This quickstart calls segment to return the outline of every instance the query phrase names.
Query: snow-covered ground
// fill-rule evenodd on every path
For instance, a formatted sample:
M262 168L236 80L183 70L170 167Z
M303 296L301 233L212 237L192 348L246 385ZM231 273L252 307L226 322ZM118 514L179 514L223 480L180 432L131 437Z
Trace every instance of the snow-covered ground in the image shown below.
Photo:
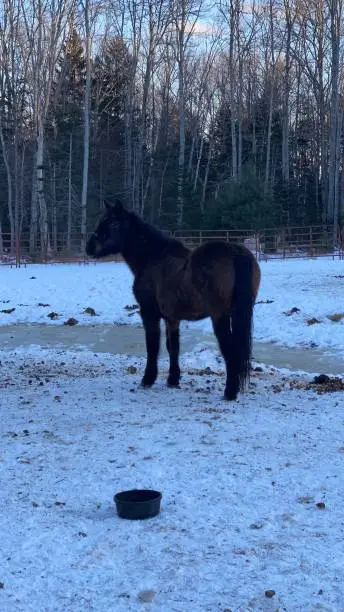
M223 363L216 353L198 348L182 357L182 389L174 390L166 388L167 360L161 359L158 383L149 391L138 387L144 364L141 357L35 347L8 351L0 347L0 535L0 612L125 612L147 610L154 612L277 612L344 612L344 573L343 532L344 442L343 391L324 393L308 384L313 377L262 367L253 372L250 387L235 403L223 402ZM92 264L0 269L0 310L15 309L12 313L0 313L1 324L42 322L60 326L69 316L88 324L123 322L138 325L139 319L124 307L133 304L130 274L123 264ZM255 305L255 337L293 346L307 342L344 351L344 321L331 322L326 315L344 311L344 261L324 260L262 263L263 281L258 301L274 301ZM163 491L161 515L147 521L129 522L117 517L112 497L117 491L137 487L150 487ZM98 318L82 313L87 306L95 308ZM52 310L60 315L52 323L47 315ZM314 316L321 322L309 326L306 321ZM301 309L297 314L285 315L293 306ZM209 322L200 322L200 329L210 329Z
M250 390L234 405L221 401L223 378L220 372L196 372L185 357L182 390L166 389L163 369L157 386L150 391L138 390L136 368L143 369L140 359L49 351L37 354L9 353L3 356L1 371L1 401L2 405L0 465L1 470L0 527L0 609L7 612L80 611L121 612L141 610L190 612L226 610L342 611L344 603L343 524L343 479L344 457L343 392L323 395L301 389L290 389L295 379L268 370L254 373ZM112 497L117 491L135 487L152 487L163 491L161 515L148 521L131 522L117 518ZM153 591L151 604L139 601L145 591ZM276 593L271 599L264 594L271 589Z

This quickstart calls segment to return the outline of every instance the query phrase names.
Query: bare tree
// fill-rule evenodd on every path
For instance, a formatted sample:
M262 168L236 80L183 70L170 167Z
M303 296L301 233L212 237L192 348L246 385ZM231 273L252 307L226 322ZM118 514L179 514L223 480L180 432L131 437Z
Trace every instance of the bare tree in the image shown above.
M146 184L146 191L150 190L150 217L153 222L156 217L160 220L164 212L164 191L167 183L166 177L173 155L173 147L175 132L171 110L175 108L174 101L174 85L176 78L176 68L173 47L173 32L166 32L162 53L157 63L152 84L152 116L151 145L150 166Z
M340 61L342 53L341 44L342 29L343 4L343 0L327 0L330 17L330 33L331 55L331 99L330 122L329 159L328 209L327 214L329 220L333 221L334 225L334 235L336 238L337 232L339 209L339 197L340 141L342 129L342 111L339 104L339 97Z
M22 165L20 160L25 153L25 138L23 133L25 129L23 113L26 101L26 91L25 84L27 80L28 62L28 51L26 42L22 34L21 25L21 0L5 0L4 5L3 18L0 24L0 93L1 97L0 108L0 139L7 180L7 193L8 213L11 236L11 251L15 252L18 260L20 233L22 214ZM9 138L5 134L12 134Z
M138 66L142 44L144 18L146 11L146 0L140 3L135 0L124 0L125 4L124 8L127 18L130 34L130 43L131 57L129 85L127 89L127 95L125 115L125 162L126 167L125 174L125 185L127 200L135 210L139 210L139 203L140 195L139 191L137 146L137 138L134 143L135 106L137 95L136 89L137 83Z
M314 96L317 119L317 142L316 157L318 166L316 180L321 196L323 218L325 222L327 209L328 193L328 131L326 118L328 99L328 77L330 70L328 63L328 43L326 34L328 21L328 13L326 5L322 0L312 0L308 3L299 4L296 20L299 30L296 60L300 70L306 77L305 89L310 88Z
M184 216L184 184L185 162L185 72L187 57L187 52L191 38L195 30L200 14L202 6L202 0L176 0L174 7L174 21L176 32L176 57L178 69L178 102L179 124L179 149L178 164L177 187L177 223L178 227L182 227Z
M266 83L269 93L269 99L268 120L266 146L265 178L264 181L264 193L267 195L270 183L271 159L271 147L272 125L274 94L275 85L276 63L275 32L275 25L276 7L274 4L274 0L269 0L268 7L268 25L266 59Z
M157 58L157 51L163 40L166 32L171 20L171 3L167 0L147 0L147 14L144 25L146 30L146 35L142 45L144 50L145 58L145 63L142 94L141 119L139 129L138 147L137 154L136 190L136 195L139 199L139 207L142 215L144 208L147 195L147 190L143 182L144 178L143 159L144 148L148 148L147 130L148 124L148 107L151 84Z
M89 156L90 140L90 100L91 78L91 15L90 0L84 0L81 4L83 19L84 19L85 39L86 77L84 95L84 130L83 153L83 171L82 184L81 207L81 248L83 252L86 244L87 222L87 203L88 181Z
M84 127L83 150L83 168L82 183L81 206L81 248L84 252L86 242L87 232L87 198L88 190L89 168L90 134L90 108L91 88L92 66L92 47L98 18L103 7L100 0L80 0L81 17L84 30L86 72L84 98Z
M285 37L284 62L284 74L283 103L282 114L282 174L283 180L287 183L290 177L290 154L289 150L290 130L290 105L291 83L292 51L292 47L293 29L297 13L297 7L295 4L295 0L284 0L285 31L286 33Z
M48 217L44 186L45 144L45 124L49 108L50 108L52 87L57 60L61 53L65 37L68 18L72 6L68 0L21 0L22 16L29 48L30 66L30 93L32 109L32 122L35 134L36 144L34 172L33 177L30 234L30 249L33 253L36 247L37 231L37 223L39 219L41 253L44 259L50 249Z

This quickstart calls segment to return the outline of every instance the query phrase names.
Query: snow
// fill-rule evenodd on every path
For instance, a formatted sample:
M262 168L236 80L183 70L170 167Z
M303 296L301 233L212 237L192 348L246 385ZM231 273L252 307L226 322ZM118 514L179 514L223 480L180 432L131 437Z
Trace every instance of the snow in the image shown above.
M166 388L167 360L161 358L159 380L150 391L138 387L144 364L142 357L42 347L37 344L28 348L0 349L0 393L2 413L0 424L0 475L2 491L0 498L0 612L140 612L216 612L285 611L289 612L342 611L344 598L343 528L343 487L344 437L343 392L319 394L305 385L312 377L264 366L253 372L249 389L234 403L223 402L223 363L215 351L197 349L183 356L181 389ZM138 315L129 316L125 306L133 304L130 274L123 264L33 266L17 269L0 269L2 309L15 308L12 314L1 313L1 323L43 323L59 326L70 316L85 324L122 322L139 325ZM258 300L274 300L269 304L257 304L255 311L255 337L291 346L313 343L343 352L343 321L334 324L325 317L343 308L344 262L337 260L262 262L263 281ZM146 521L125 521L116 515L113 497L117 491L144 486L162 491L161 515ZM309 327L304 321L309 317L321 318L321 323ZM95 308L98 318L82 313L88 306ZM46 318L50 310L60 313L56 322ZM283 312L298 306L300 312L287 317ZM144 593L151 591L152 603L144 603ZM208 321L198 324L201 330L208 330ZM265 595L270 589L276 592L271 599Z
M2 495L0 505L1 548L0 553L0 608L9 612L87 610L124 612L146 609L138 597L142 591L154 590L150 611L277 610L298 611L341 610L344 596L342 550L343 427L342 396L338 393L319 396L310 391L289 388L293 379L267 368L254 374L250 390L233 405L221 401L223 381L222 368L202 376L183 360L184 377L181 391L165 388L166 363L162 363L160 382L150 391L137 388L138 374L129 365L142 371L141 359L118 356L42 351L7 353L1 367L2 378L1 465ZM151 487L163 491L161 515L148 521L131 522L117 518L112 497L117 491L135 487ZM277 593L270 601L264 593L271 588ZM324 501L325 510L315 506Z
M0 310L16 308L11 314L0 313L0 325L19 323L40 323L59 325L70 317L76 318L80 324L105 324L122 323L140 325L140 315L125 308L136 303L132 294L132 276L126 265L121 263L91 263L87 265L74 264L48 265L31 265L25 268L0 268L1 295ZM328 350L337 350L344 356L344 318L336 323L328 319L328 315L344 312L344 260L325 258L307 260L290 260L261 262L262 280L258 301L269 302L256 304L254 335L256 340L275 343L286 346L316 346ZM196 323L187 324L204 333L212 332L211 321L207 319ZM83 311L88 307L94 308L98 316L90 316ZM59 313L59 318L52 321L46 315L52 311ZM298 307L301 311L289 316L284 313ZM316 319L320 322L309 326L306 320ZM50 306L38 306L39 302Z

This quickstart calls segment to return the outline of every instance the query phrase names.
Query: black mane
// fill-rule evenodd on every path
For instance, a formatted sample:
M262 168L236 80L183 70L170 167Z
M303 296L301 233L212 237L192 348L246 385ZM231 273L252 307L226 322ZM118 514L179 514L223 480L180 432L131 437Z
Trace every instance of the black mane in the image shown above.
M185 256L189 250L183 245L181 241L166 235L162 231L145 221L134 212L129 212L130 224L130 228L125 246L123 250L123 256L128 262L131 268L140 268L152 260L168 254L179 256Z
M139 233L159 242L167 242L171 240L170 237L165 234L160 230L142 219L138 214L134 212L130 212L131 222L134 229Z

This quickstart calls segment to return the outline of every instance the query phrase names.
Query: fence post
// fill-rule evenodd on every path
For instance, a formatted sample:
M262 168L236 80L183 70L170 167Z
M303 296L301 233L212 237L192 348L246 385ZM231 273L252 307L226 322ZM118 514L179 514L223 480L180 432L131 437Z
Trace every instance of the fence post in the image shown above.
M312 226L310 226L309 240L310 242L310 256L313 257L313 237Z

